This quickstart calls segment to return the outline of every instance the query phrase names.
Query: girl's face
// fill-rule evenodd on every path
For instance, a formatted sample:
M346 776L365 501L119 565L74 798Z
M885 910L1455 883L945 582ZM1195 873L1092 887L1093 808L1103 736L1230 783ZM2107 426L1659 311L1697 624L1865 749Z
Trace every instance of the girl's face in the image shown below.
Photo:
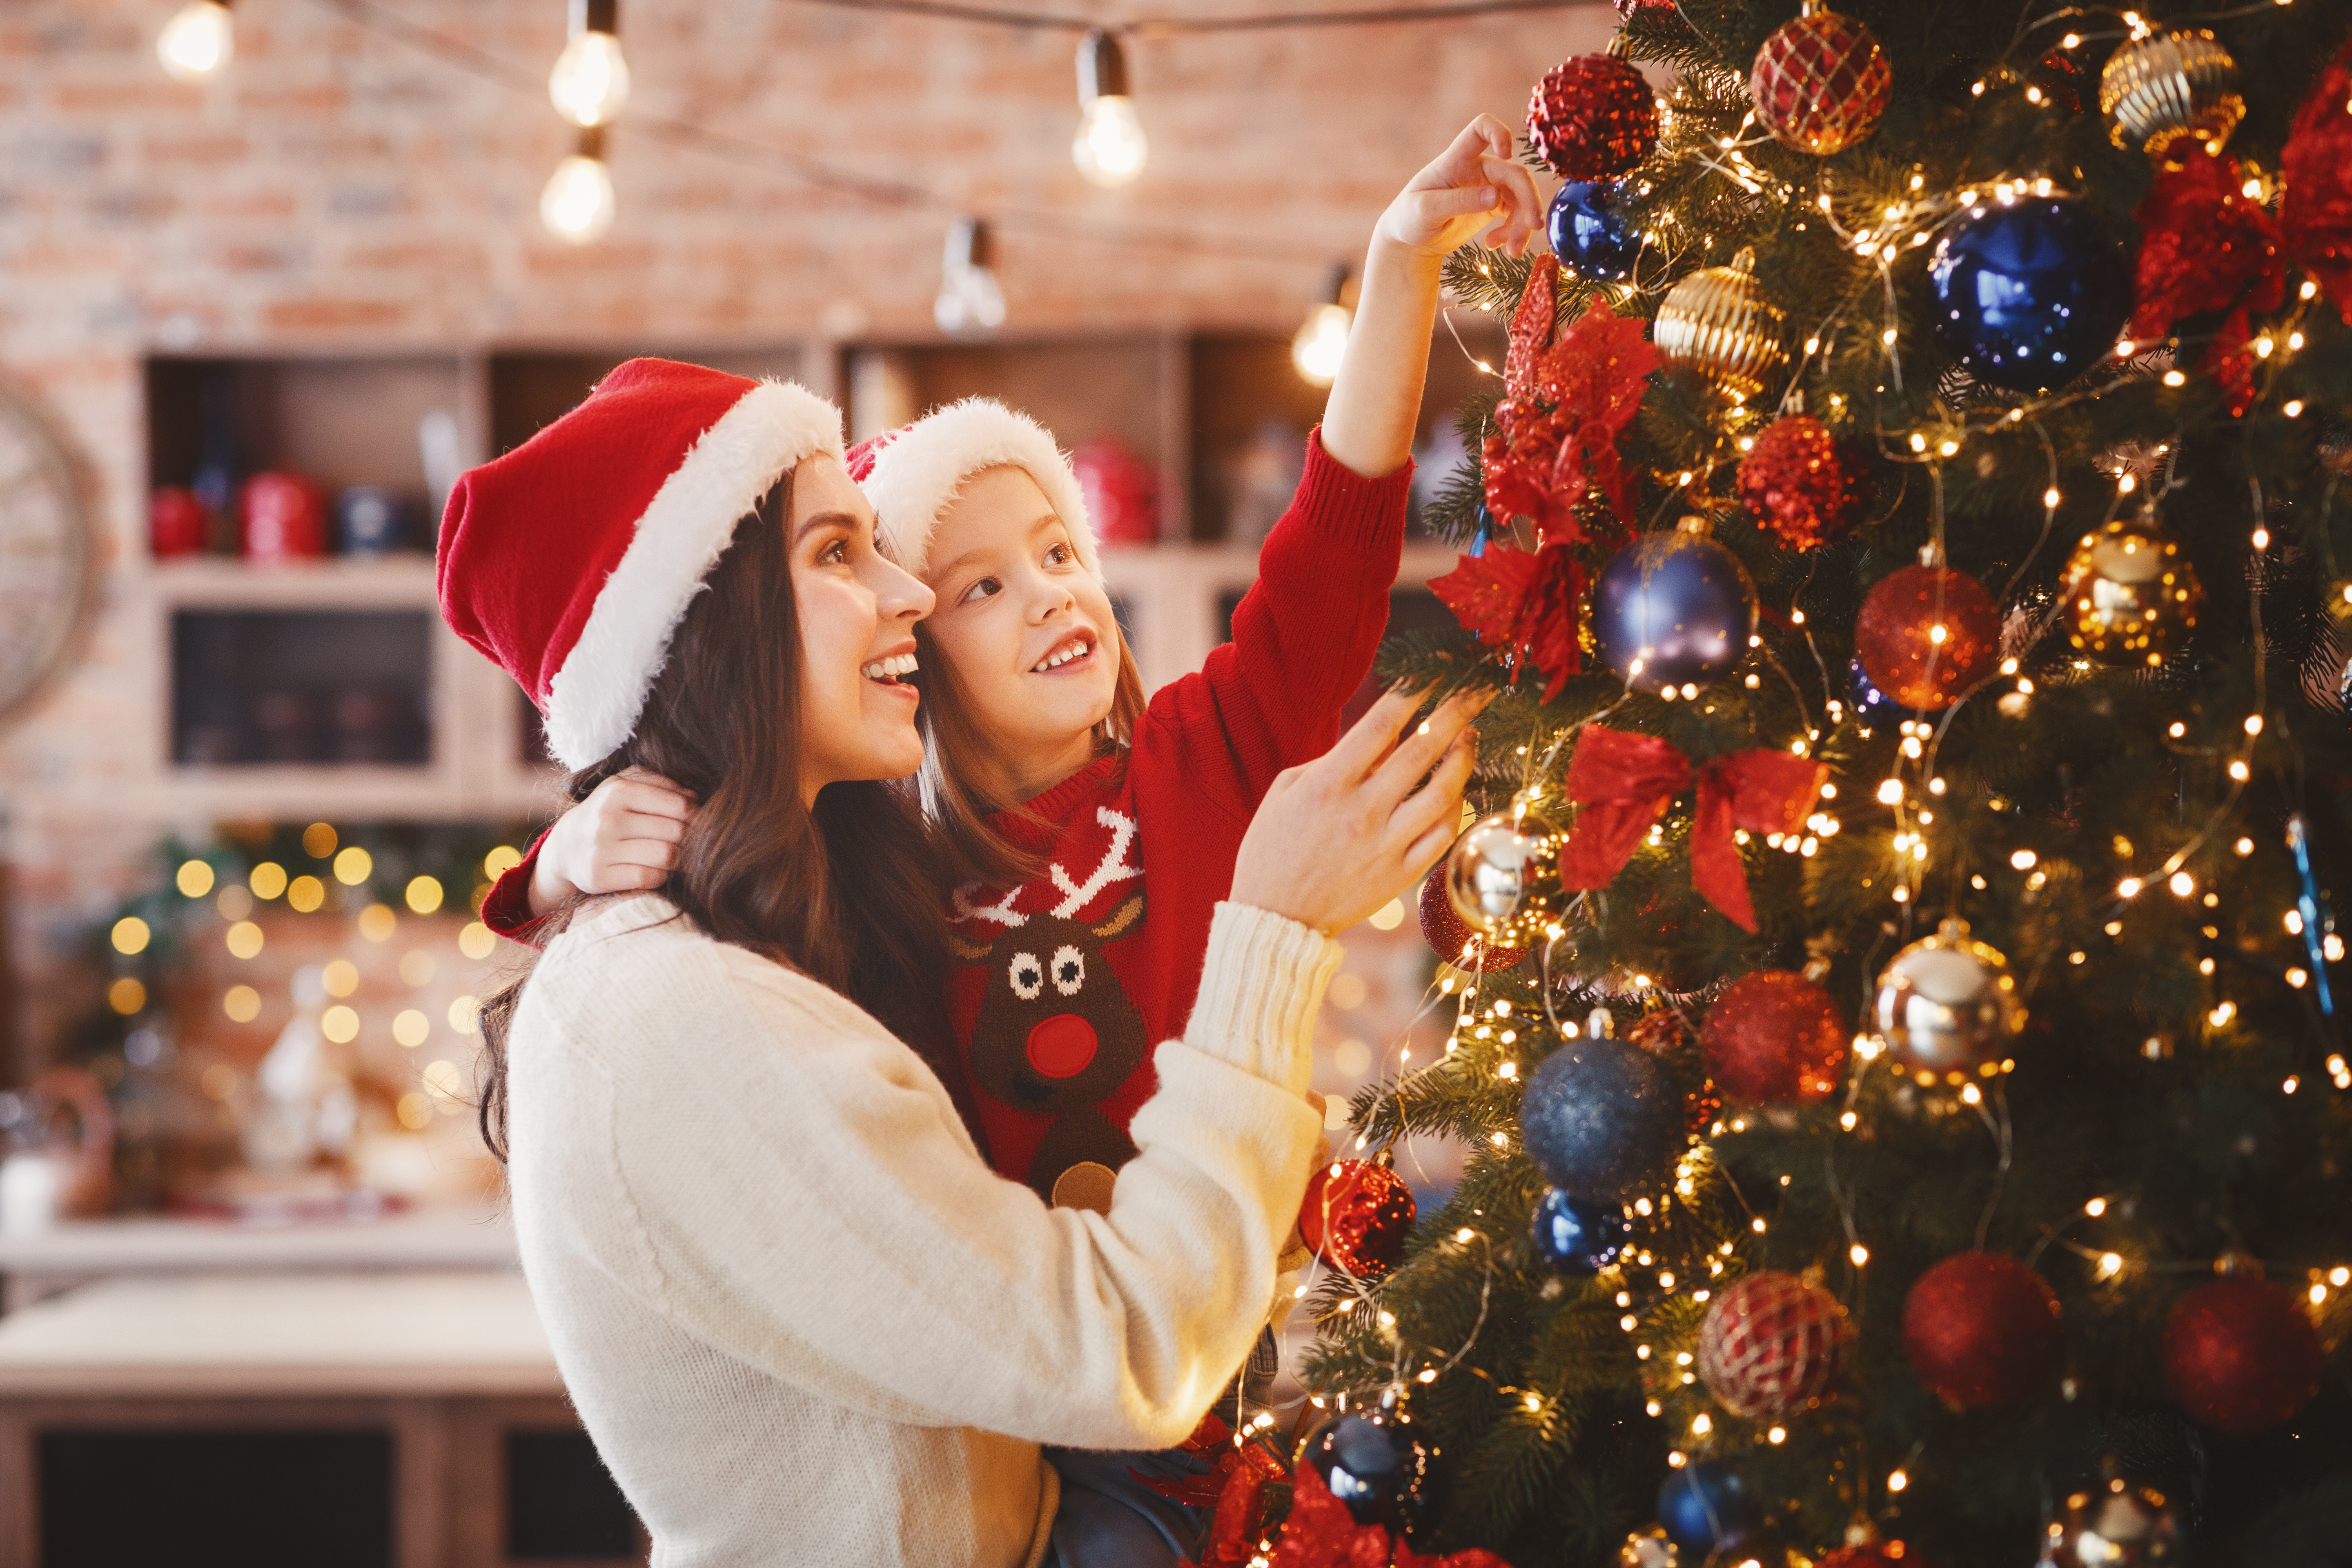
M940 605L929 624L937 652L952 665L998 781L1023 799L1084 763L1091 754L1094 730L1111 713L1122 651L1107 591L1079 562L1069 530L1026 469L1004 465L969 478L933 531L925 578Z
M873 510L837 460L823 454L803 460L793 474L787 545L801 639L800 715L803 797L811 805L824 785L836 782L903 777L919 770L923 752L915 721L918 691L903 679L915 668L914 625L933 607L932 591L877 551Z

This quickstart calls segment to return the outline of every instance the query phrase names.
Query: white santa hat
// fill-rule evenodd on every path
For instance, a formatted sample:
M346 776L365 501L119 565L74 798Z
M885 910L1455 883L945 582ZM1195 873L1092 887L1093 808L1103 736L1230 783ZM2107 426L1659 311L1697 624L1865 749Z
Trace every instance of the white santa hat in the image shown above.
M441 610L454 631L513 676L545 716L549 747L567 769L585 769L616 752L632 735L678 624L743 519L782 476L816 453L843 456L840 414L830 403L793 383L752 380L673 361L637 359L617 367L578 405L512 451L462 476L448 499L436 549Z
M909 572L922 575L938 519L956 499L965 479L988 468L1009 466L1026 471L1066 525L1081 565L1100 577L1097 542L1081 487L1071 462L1045 429L1031 418L991 398L974 396L936 410L905 426L851 447L845 460L851 479L858 483L877 514L877 531L893 557Z

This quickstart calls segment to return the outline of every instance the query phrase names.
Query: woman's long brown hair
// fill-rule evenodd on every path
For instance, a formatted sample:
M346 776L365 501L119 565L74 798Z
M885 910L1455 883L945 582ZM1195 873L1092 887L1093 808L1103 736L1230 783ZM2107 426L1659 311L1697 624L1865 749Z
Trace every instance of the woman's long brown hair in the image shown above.
M947 959L940 862L908 786L880 782L835 783L821 793L813 810L801 800L799 699L802 656L785 525L792 512L789 473L739 522L730 544L682 618L632 738L618 751L567 781L575 803L623 769L639 765L692 790L700 802L662 895L704 932L793 968L856 1002L927 1059L975 1124L949 1040L942 994ZM485 1058L479 1112L484 1142L501 1162L508 1157L507 1042L515 1006L529 980L528 972L485 1002L480 1015ZM589 899L572 898L539 928L551 940Z

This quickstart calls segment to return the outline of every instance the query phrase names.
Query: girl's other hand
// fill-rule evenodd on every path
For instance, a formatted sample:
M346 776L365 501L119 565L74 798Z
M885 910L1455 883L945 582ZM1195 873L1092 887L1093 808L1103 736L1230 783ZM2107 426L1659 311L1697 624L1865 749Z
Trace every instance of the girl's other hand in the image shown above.
M1450 698L1420 724L1407 728L1422 698L1412 691L1387 694L1321 758L1279 773L1260 806L1241 847L1230 894L1233 901L1268 910L1331 934L1354 925L1412 887L1448 848L1456 835L1462 795L1475 760L1475 737L1466 727L1494 695L1482 691Z
M600 894L658 889L677 864L679 846L698 804L693 794L662 776L633 767L606 780L557 821L540 847L529 893L532 912L542 917L572 893Z
M1537 195L1530 171L1516 160L1513 133L1492 114L1481 114L1461 132L1447 149L1412 178L1382 214L1374 238L1437 259L1474 238L1513 256L1522 255L1544 225L1545 206Z

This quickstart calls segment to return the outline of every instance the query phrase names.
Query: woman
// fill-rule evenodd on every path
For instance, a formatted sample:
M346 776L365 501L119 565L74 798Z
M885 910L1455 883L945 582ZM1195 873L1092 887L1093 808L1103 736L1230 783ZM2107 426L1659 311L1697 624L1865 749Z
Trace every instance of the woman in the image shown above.
M1039 1446L1155 1449L1184 1437L1244 1358L1264 1313L1320 1129L1305 1096L1311 1019L1339 952L1328 938L1409 886L1449 841L1469 763L1466 705L1452 705L1399 742L1412 702L1391 697L1325 758L1280 779L1244 843L1230 901L1218 913L1190 1027L1158 1051L1161 1089L1133 1121L1139 1149L1107 1214L1055 1209L987 1168L922 1047L938 1041L933 887L908 813L881 781L911 773L921 756L906 675L929 592L876 552L871 512L841 468L837 417L808 393L657 362L634 362L526 446L465 478L444 521L440 563L445 615L530 690L578 789L632 764L677 779L703 801L665 896L628 895L580 907L490 1035L511 1077L490 1089L491 1131L511 1137L510 1181L524 1265L572 1397L667 1564L743 1563L1023 1564L1051 1561L1060 1480Z

